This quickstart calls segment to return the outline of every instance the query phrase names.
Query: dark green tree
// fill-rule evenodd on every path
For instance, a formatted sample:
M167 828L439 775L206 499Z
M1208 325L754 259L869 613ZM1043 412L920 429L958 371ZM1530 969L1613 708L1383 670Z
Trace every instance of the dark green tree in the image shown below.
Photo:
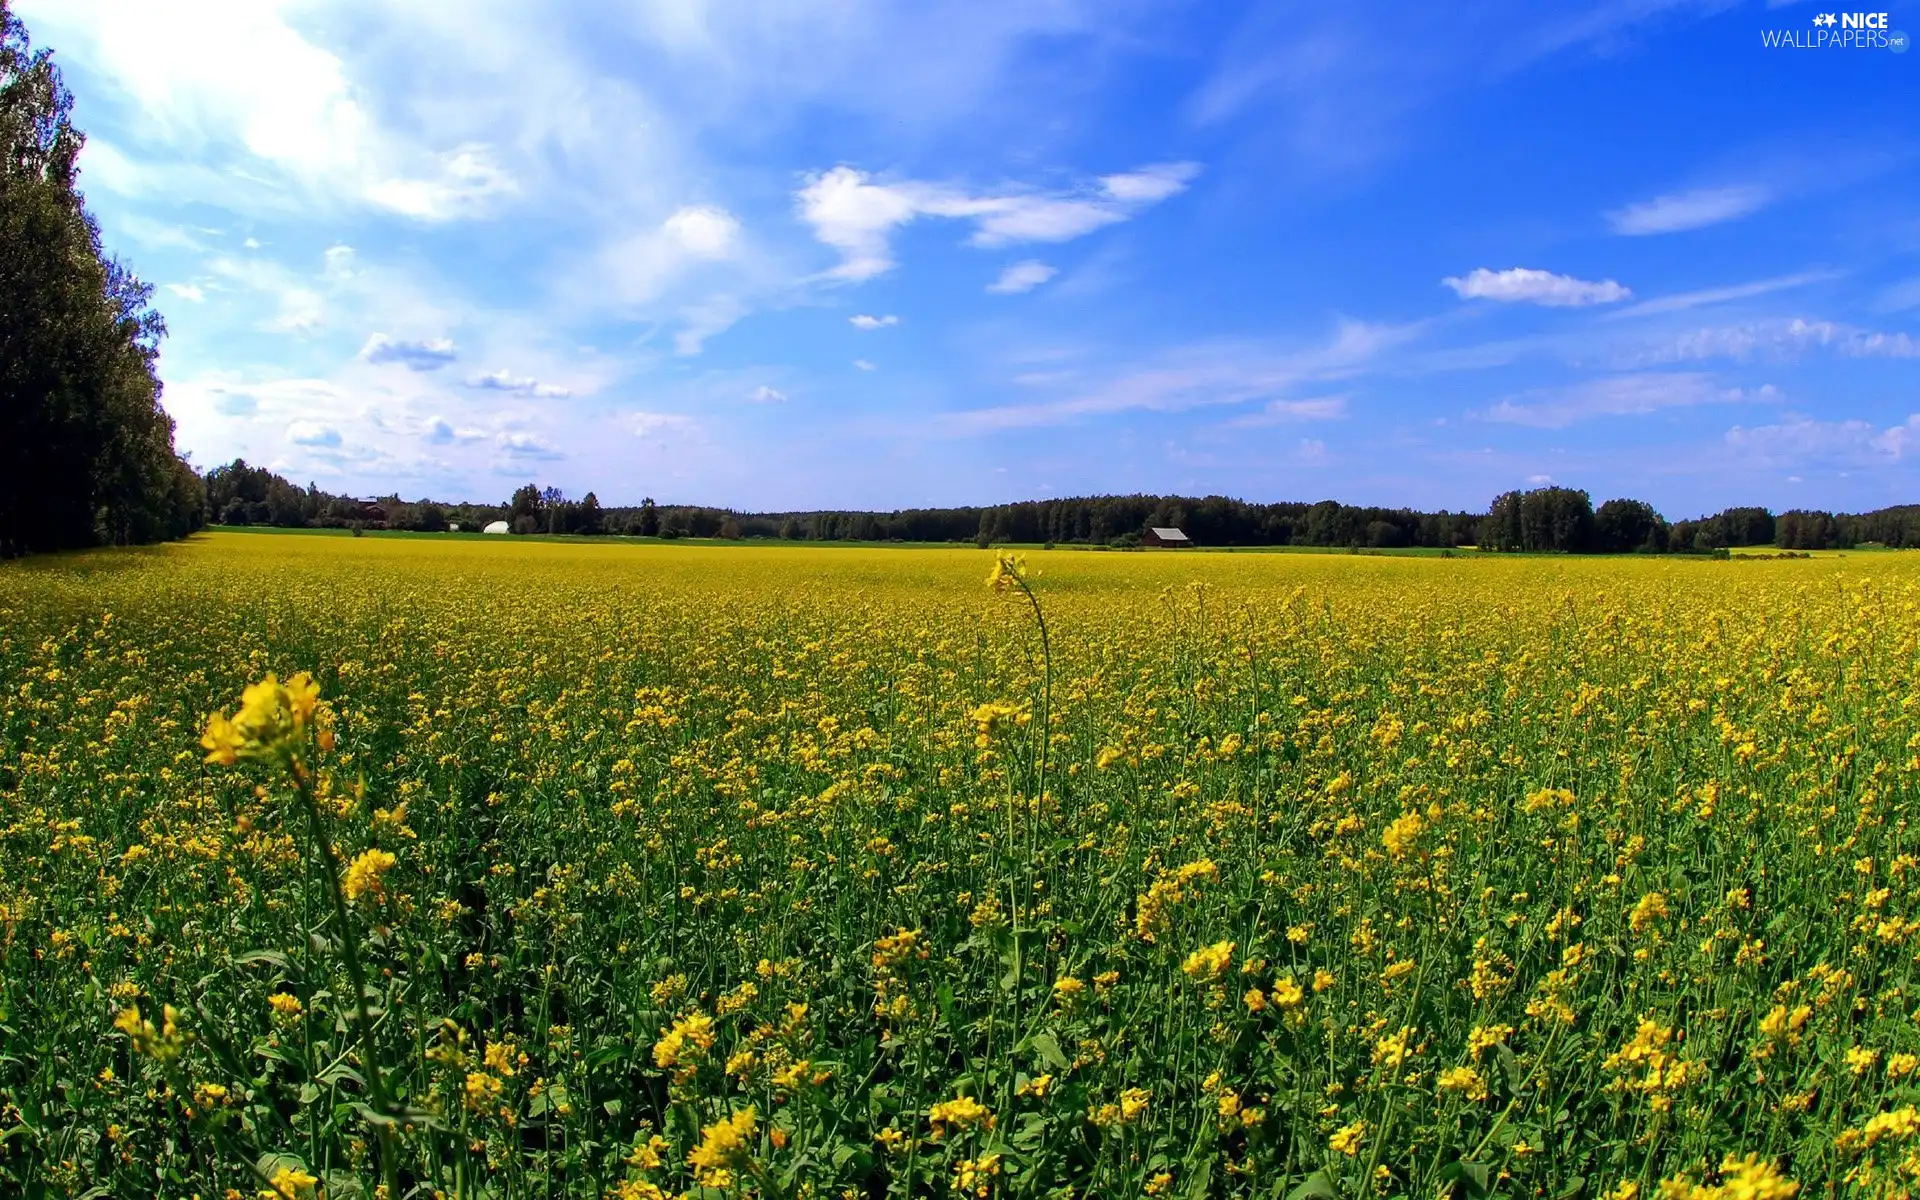
M85 138L70 121L73 100L49 51L32 47L23 25L0 0L0 556L104 542L146 542L190 532L203 519L172 443L173 424L160 405L155 363L165 321L151 306L152 289L123 264L104 253L98 228L78 192L78 160Z

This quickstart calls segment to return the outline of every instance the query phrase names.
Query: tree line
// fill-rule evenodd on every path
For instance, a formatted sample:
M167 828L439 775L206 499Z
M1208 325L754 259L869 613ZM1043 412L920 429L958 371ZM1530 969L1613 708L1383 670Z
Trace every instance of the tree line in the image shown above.
M1486 514L1354 506L1335 501L1258 503L1220 496L1114 495L885 512L842 510L751 512L710 506L659 504L649 497L637 506L603 506L593 491L575 501L556 488L527 483L498 504L356 499L293 484L268 470L237 460L208 472L205 482L210 518L217 524L473 531L500 520L515 534L976 544L1024 543L1136 547L1150 527L1173 527L1203 546L1294 546L1361 549L1477 547L1493 551L1587 553L1709 553L1733 547L1778 545L1782 549L1828 549L1874 543L1897 547L1920 546L1920 506L1901 506L1857 515L1737 506L1706 517L1670 522L1647 502L1620 497L1594 507L1587 491L1549 486L1497 496Z
M206 512L200 477L173 449L173 423L161 406L155 362L166 324L151 304L153 289L102 247L100 232L78 189L78 157L86 139L70 120L73 100L49 51L35 48L6 0L0 0L0 267L0 557L101 543L130 544L180 537L197 527Z

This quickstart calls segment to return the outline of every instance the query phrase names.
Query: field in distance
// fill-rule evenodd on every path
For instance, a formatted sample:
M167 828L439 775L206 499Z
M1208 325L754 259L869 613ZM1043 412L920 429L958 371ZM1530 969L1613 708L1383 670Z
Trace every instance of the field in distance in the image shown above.
M1707 1197L1898 1191L1920 1167L1919 848L1906 816L1919 770L1920 560L1893 553L1783 561L1032 552L988 587L994 552L216 532L172 545L0 565L0 1192L31 1195L259 1195L271 1178L305 1194L616 1197L1477 1195Z

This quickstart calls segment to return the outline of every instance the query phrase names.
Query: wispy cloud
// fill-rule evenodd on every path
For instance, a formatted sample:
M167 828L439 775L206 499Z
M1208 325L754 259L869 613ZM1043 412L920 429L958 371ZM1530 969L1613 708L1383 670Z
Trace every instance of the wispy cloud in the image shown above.
M1703 289L1653 298L1607 314L1608 319L1620 319L1654 315L1709 306L1766 295L1840 278L1842 273L1822 270L1803 272L1717 288Z
M991 294L1019 294L1027 292L1055 277L1058 273L1056 268L1038 260L1027 260L1007 266L996 279L985 289Z
M891 314L878 317L866 314L860 314L849 317L849 323L858 329L865 331L872 331L897 325L899 321L898 315Z
M1730 325L1703 327L1624 347L1614 354L1613 365L1625 367L1717 359L1793 358L1820 349L1851 358L1920 359L1920 341L1906 333L1868 330L1829 321L1795 318Z
M1793 468L1812 466L1866 466L1904 461L1911 451L1920 450L1920 414L1910 415L1903 423L1886 428L1862 419L1824 420L1794 413L1781 422L1753 427L1735 426L1724 435L1729 452L1760 467Z
M1655 235L1693 230L1744 217L1761 209L1773 198L1770 189L1754 184L1698 188L1689 191L1658 196L1650 200L1631 204L1605 214L1614 233L1627 236Z
M1440 282L1464 299L1485 299L1508 303L1522 302L1552 307L1570 307L1619 302L1632 296L1631 290L1613 280L1592 282L1537 269L1515 267L1499 271L1479 267L1463 277L1447 277Z
M766 385L760 385L747 395L747 399L756 403L783 403L789 398L785 393Z
M845 164L811 177L795 196L799 213L821 243L839 251L842 261L828 277L861 282L894 268L890 239L896 229L922 216L972 222L971 246L989 248L1015 244L1065 242L1127 219L1183 190L1200 169L1193 163L1149 165L1132 172L1101 177L1089 186L1067 192L1017 188L977 192L949 185L910 180L882 181Z
M1094 387L1056 399L976 409L949 414L942 422L949 433L972 434L1066 424L1092 417L1135 410L1169 412L1282 398L1275 394L1316 382L1353 378L1374 364L1382 355L1417 336L1421 326L1392 326L1344 322L1328 342L1294 352L1279 352L1259 344L1217 343L1186 348L1157 364L1119 371ZM1309 411L1326 411L1328 397L1306 402Z
M1273 427L1307 421L1334 420L1344 418L1347 413L1347 397L1343 395L1330 395L1313 398L1269 401L1260 412L1231 419L1223 424L1226 429L1247 429Z
M1490 421L1540 428L1562 428L1591 418L1647 415L1668 408L1744 400L1772 401L1777 397L1770 384L1752 393L1721 385L1711 374L1694 372L1620 374L1555 388L1536 389L1502 399L1483 414Z

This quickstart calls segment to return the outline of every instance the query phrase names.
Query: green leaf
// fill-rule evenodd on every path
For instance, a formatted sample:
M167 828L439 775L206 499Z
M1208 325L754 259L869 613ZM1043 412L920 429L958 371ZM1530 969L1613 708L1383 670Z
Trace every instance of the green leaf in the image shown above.
M1496 1053L1508 1078L1510 1089L1516 1094L1522 1090L1525 1080L1525 1075L1515 1054L1503 1041L1495 1045Z
M1028 1040L1030 1045L1040 1056L1043 1061L1057 1070L1067 1070L1069 1063L1052 1034L1043 1031L1034 1034Z
M1337 1200L1339 1190L1324 1170L1316 1172L1309 1176L1288 1195L1288 1200Z

